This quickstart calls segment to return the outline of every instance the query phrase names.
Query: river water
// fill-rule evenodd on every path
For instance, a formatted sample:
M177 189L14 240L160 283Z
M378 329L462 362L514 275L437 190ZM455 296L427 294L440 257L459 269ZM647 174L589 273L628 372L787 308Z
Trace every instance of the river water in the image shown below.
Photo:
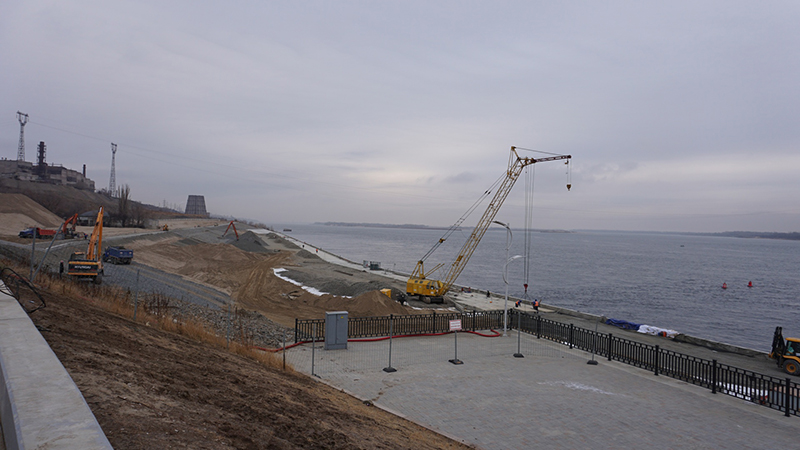
M784 336L800 337L800 241L734 238L655 233L581 231L569 233L532 232L528 274L528 297L561 307L675 330L690 335L760 350L769 350L775 326L784 326ZM291 236L353 261L380 261L384 268L410 274L418 260L445 234L439 230L314 225L286 225ZM502 275L506 254L507 232L498 226L488 231L456 283L503 294L505 287ZM469 230L453 234L425 263L428 270L441 261L449 267L468 236ZM523 257L508 264L509 295L525 298ZM524 230L514 230L509 255L524 255ZM430 277L441 279L445 275L440 271Z

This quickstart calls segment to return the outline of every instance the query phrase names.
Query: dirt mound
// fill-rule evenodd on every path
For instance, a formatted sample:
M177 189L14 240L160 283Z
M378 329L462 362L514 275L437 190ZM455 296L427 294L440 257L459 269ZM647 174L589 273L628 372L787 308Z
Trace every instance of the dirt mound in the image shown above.
M308 317L313 317L322 318L325 311L348 311L350 316L355 317L386 316L384 315L395 314L402 315L409 314L407 308L392 300L378 291L371 291L354 298L325 295L312 298L304 297L297 300L307 307L316 309L315 314Z
M244 282L251 267L264 260L265 255L242 251L231 244L214 244L200 243L192 245L187 245L186 239L166 243L170 240L155 241L144 239L139 239L125 246L134 250L136 260L141 263L172 273L183 276L197 282L215 287L229 294Z
M370 291L354 298L350 299L350 307L355 311L357 316L374 316L390 314L408 314L408 310L398 302L391 299L379 291Z
M126 247L134 249L136 261L152 267L182 276L192 281L211 286L230 295L239 307L259 312L270 319L286 326L293 326L296 318L321 318L326 311L346 310L355 317L413 313L413 311L377 291L388 286L388 280L378 278L371 274L342 268L322 261L308 251L280 249L275 240L264 240L251 233L245 233L237 243L229 244L198 243L190 238L148 236L127 243ZM275 268L284 268L289 278L302 284L333 295L318 296L276 276L274 272ZM304 267L299 267L295 252L307 254L314 262L300 258ZM250 248L265 250L253 253Z
M296 257L300 259L316 259L320 258L316 255L306 250L302 250L296 253Z
M0 193L0 234L9 235L16 235L20 231L25 228L33 226L38 226L44 228L55 228L62 224L63 220L49 211L45 208L28 197L21 194L14 194Z
M247 252L262 253L270 252L269 245L261 240L258 236L249 231L242 235L238 241L234 241L232 245L239 249Z

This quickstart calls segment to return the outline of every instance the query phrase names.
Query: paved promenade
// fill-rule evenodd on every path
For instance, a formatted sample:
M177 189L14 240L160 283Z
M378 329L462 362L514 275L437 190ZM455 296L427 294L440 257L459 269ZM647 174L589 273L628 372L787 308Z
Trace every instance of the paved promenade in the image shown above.
M600 359L596 366L586 364L592 355L555 343L523 334L519 345L524 358L513 358L518 346L516 331L506 337L488 338L458 333L458 357L464 364L454 365L447 361L455 356L455 336L401 338L392 341L392 366L398 371L387 374L389 341L350 343L347 350L324 351L319 343L314 350L314 373L327 383L465 443L489 449L558 448L640 448L647 447L677 449L715 448L796 448L800 439L800 417L785 417L781 412L692 385L620 363ZM311 373L311 343L290 350L286 358L300 372Z

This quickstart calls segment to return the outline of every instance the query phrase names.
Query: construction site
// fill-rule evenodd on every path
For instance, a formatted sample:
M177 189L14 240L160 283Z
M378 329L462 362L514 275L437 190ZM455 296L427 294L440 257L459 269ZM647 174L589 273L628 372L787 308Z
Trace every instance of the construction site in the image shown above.
M110 227L103 203L80 223L78 212L63 218L22 193L0 193L0 273L4 286L0 301L7 326L0 352L4 376L3 438L8 449L35 446L58 448L545 448L634 446L644 441L670 442L678 432L682 449L739 443L755 447L767 437L788 446L799 426L791 416L800 414L797 384L782 376L781 365L765 370L767 354L724 344L657 333L646 335L623 331L601 317L547 305L518 302L511 311L497 309L498 294L460 289L455 283L524 167L538 162L569 160L570 155L523 159L512 146L509 167L478 223L440 280L430 275L443 264L426 268L424 254L410 275L381 269L378 262L355 263L269 228L209 217L204 196L190 195L184 215L154 216L147 225ZM84 418L54 431L42 424L53 420L50 403L79 412L59 415ZM609 407L615 411L614 424L595 441ZM543 417L533 425L517 418L521 411ZM743 421L749 426L732 429L723 426ZM450 228L432 250L449 238ZM54 389L31 389L32 384Z

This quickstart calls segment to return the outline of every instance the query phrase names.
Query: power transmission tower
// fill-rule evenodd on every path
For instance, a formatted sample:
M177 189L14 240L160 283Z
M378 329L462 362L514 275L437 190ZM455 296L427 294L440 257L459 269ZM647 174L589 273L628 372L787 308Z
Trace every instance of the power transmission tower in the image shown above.
M110 177L109 190L111 197L116 197L115 190L116 192L115 179L115 156L117 149L117 144L111 143L112 156L112 160Z
M28 114L22 113L18 111L17 115L20 125L20 132L17 161L25 161L25 155L24 132L24 127L28 122L29 118Z

